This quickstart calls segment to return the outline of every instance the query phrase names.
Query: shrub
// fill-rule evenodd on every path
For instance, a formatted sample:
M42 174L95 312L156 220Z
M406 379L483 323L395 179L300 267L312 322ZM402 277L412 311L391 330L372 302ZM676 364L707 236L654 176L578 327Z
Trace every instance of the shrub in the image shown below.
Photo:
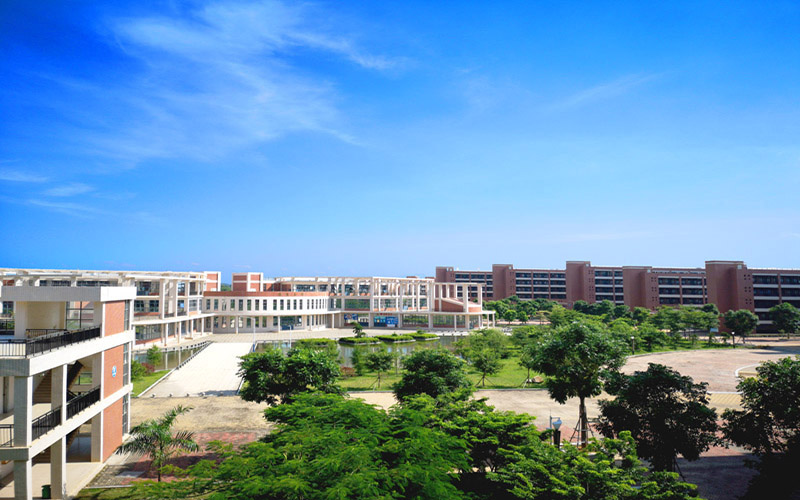
M140 379L144 377L144 376L148 374L148 370L146 366L142 363L136 360L133 360L131 366L131 379L135 381Z
M385 342L403 342L412 341L416 340L415 337L409 334L400 334L402 335L394 334L390 335L382 335L374 337L378 339Z
M340 338L338 343L349 344L354 344L358 345L363 344L373 344L382 342L378 338L374 337L363 337L359 338L353 337L348 337L344 338Z

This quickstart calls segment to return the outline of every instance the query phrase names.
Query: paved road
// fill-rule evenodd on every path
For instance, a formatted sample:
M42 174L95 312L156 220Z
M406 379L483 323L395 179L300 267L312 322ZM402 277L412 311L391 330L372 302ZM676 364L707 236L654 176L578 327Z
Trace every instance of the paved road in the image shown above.
M228 396L235 395L241 380L237 374L239 361L239 357L249 352L252 344L248 342L215 342L210 345L180 369L174 371L152 390L141 397L197 396L203 394L207 395Z

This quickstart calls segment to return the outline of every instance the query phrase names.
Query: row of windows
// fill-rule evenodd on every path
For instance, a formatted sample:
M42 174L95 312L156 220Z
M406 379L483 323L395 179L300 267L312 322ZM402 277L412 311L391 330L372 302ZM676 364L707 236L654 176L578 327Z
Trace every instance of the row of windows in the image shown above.
M237 299L219 299L206 299L206 311L232 310L245 311L267 311L269 299L238 299L238 309L237 306ZM325 299L299 299L272 299L272 311L285 310L303 310L305 304L305 309L320 309L325 307ZM230 309L227 308L229 302Z

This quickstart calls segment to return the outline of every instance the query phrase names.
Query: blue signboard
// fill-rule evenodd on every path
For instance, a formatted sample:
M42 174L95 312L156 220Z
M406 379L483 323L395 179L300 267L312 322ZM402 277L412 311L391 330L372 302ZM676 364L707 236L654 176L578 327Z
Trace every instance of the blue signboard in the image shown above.
M112 378L116 377L117 371L117 369L116 365L114 365L111 372Z
M398 324L398 318L396 317L395 317L390 316L386 317L386 325L389 326L397 326Z

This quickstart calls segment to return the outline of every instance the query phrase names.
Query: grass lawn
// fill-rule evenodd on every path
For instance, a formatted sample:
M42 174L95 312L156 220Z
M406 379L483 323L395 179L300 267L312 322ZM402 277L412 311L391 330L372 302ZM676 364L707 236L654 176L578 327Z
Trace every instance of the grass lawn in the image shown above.
M502 367L497 374L487 376L485 386L479 386L481 377L480 373L468 366L468 376L477 389L505 389L520 388L525 380L528 372L518 364L518 349L512 348L512 354L508 359L502 360ZM681 340L676 347L672 345L657 347L650 351L637 347L636 354L646 354L663 352L697 350L706 349L732 349L733 345L717 342L710 344L700 339L693 346L690 340ZM349 377L340 379L340 386L349 391L379 390L375 384L377 377L375 373L367 373L361 376ZM382 376L380 390L391 390L393 384L399 380L401 376L395 375L395 371L391 370L388 374ZM737 344L736 348L754 348L754 344ZM542 382L538 384L528 385L525 388L540 388L545 386ZM531 372L531 378L535 377L538 373Z
M134 496L132 488L112 488L104 489L94 488L88 489L83 489L74 499L79 500L99 500L136 499L139 497Z
M146 375L140 379L133 381L133 389L132 396L135 397L137 396L151 385L164 376L170 371L168 370L160 370Z

